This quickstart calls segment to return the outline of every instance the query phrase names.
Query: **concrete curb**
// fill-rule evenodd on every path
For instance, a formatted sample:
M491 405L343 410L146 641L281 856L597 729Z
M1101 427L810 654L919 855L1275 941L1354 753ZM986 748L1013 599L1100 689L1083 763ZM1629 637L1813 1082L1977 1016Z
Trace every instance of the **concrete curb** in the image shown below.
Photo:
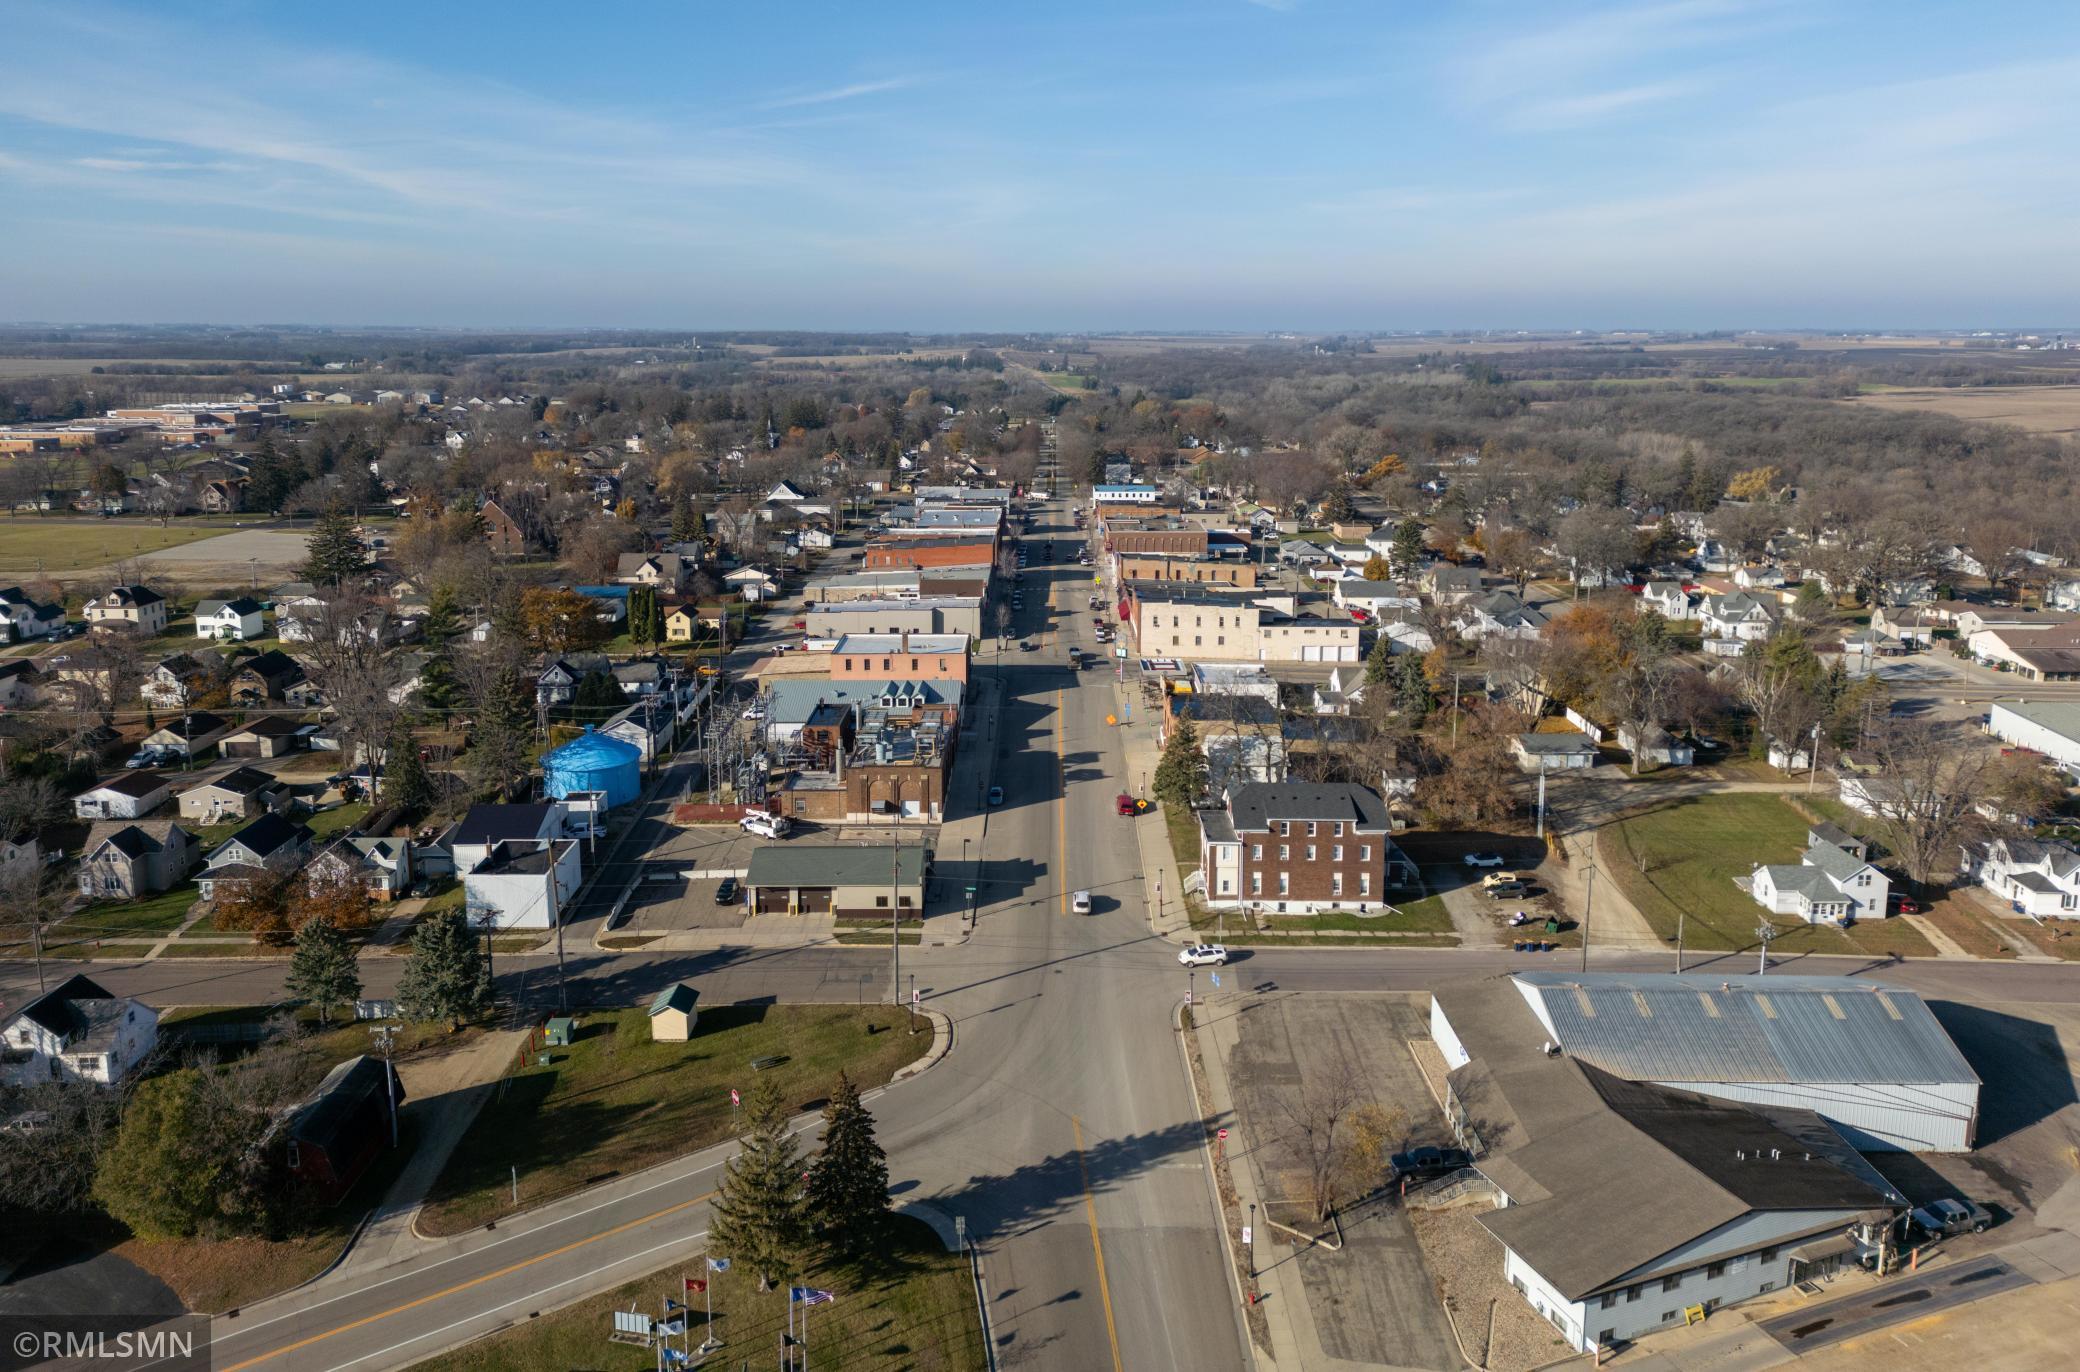
M958 1239L953 1219L931 1203L923 1201L911 1201L896 1207L894 1214L922 1222L933 1231L948 1252L958 1251Z
M1173 1005L1171 1018L1182 1067L1201 1134L1200 1147L1205 1165L1205 1178L1227 1259L1224 1266L1232 1294L1239 1338L1252 1367L1277 1369L1279 1365L1269 1353L1258 1348L1251 1334L1246 1313L1247 1295L1237 1274L1240 1261L1229 1229L1227 1213L1221 1197L1215 1161L1204 1137L1206 1120L1201 1112L1199 1080L1192 1067L1185 1036L1197 1033L1196 1025L1188 1029L1183 1022L1187 1005L1181 1000Z

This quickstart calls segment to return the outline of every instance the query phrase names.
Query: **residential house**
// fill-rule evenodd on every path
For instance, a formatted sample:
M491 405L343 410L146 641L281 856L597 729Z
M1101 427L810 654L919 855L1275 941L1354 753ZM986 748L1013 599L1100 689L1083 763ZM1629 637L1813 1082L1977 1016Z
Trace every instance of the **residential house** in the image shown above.
M1386 903L1388 888L1414 882L1417 870L1391 839L1391 823L1384 800L1372 790L1349 783L1313 784L1250 783L1230 789L1221 808L1199 809L1204 900L1211 906L1260 910L1275 914L1300 914L1339 909L1364 911Z
M1492 638L1537 639L1548 620L1547 614L1539 607L1528 604L1511 592L1497 591L1461 604L1456 624L1462 637L1474 640Z
M172 820L105 820L91 825L85 838L76 872L79 892L84 899L126 902L171 889L185 881L201 857L194 836Z
M131 630L142 636L165 634L168 623L168 604L164 597L142 585L115 586L101 595L88 599L84 608L84 616L91 629L97 631Z
M1842 927L1860 918L1879 919L1886 917L1889 878L1865 858L1825 841L1810 842L1797 865L1775 864L1755 867L1748 880L1748 890L1757 903L1774 913L1796 915L1808 923L1829 923Z
M1704 637L1732 644L1743 644L1768 638L1778 624L1779 610L1768 601L1744 590L1725 594L1705 596L1698 613Z
M1528 774L1595 767L1599 757L1597 742L1585 733L1571 730L1557 733L1524 733L1513 736L1511 743L1512 755L1521 771Z
M663 693L671 682L671 672L661 658L644 658L628 662L613 664L609 673L626 697L647 697Z
M0 1030L0 1079L17 1086L66 1081L110 1085L122 1080L156 1045L158 1011L138 1000L115 996L84 975L74 974L53 989L28 1001Z
M277 649L271 649L238 663L231 675L230 688L232 698L240 703L253 704L282 701L291 688L306 678L305 669L296 659Z
M0 708L11 708L29 703L35 695L38 672L33 659L17 658L0 663Z
M502 557L518 557L526 553L527 539L521 524L495 500L485 501L479 512L484 525L486 537L494 555Z
M697 638L702 623L697 607L689 604L681 604L671 608L665 616L666 642L671 643L691 643Z
M555 802L537 804L474 804L440 840L458 874L467 874L488 859L494 847L507 842L537 845L562 837L565 831L564 806Z
M600 724L597 732L631 744L640 750L642 763L648 764L671 746L675 714L670 702L655 695L646 695Z
M100 782L72 799L75 817L85 819L136 819L147 815L171 798L171 778L148 771L123 773Z
M577 653L555 659L545 666L538 676L536 684L537 704L545 708L567 704L574 698L578 684L587 676L595 672L610 673L612 662L604 653Z
M1646 585L1641 596L1641 609L1654 611L1669 621L1687 621L1693 617L1693 609L1690 597L1682 583L1674 581L1653 581Z
M565 919L581 878L580 844L574 839L524 838L499 841L488 845L481 860L463 871L466 915L473 927L497 931L554 928Z
M1312 566L1332 560L1329 551L1310 541L1295 538L1283 541L1278 548L1278 558L1283 563L1295 566Z
M1487 579L1482 569L1440 562L1431 565L1424 574L1424 587L1434 600L1441 604L1451 604L1479 597L1486 593Z
M239 597L231 600L205 600L198 602L195 613L196 633L197 638L245 640L263 637L265 633L265 608L251 597Z
M1388 609L1420 610L1421 599L1414 590L1394 583L1357 580L1338 581L1330 592L1336 604L1347 609L1363 610L1370 616Z
M376 902L388 902L401 896L413 881L412 846L408 839L378 836L354 836L338 839L314 858L304 871L312 885L335 880L351 880L361 885Z
M627 584L649 586L665 594L679 594L693 568L686 559L675 553L624 553L619 556L615 581Z
M1998 837L1964 847L1963 872L2015 913L2036 918L2080 919L2080 851L2065 842Z
M1315 714L1330 716L1348 716L1354 707L1363 703L1367 687L1362 671L1355 671L1347 683L1342 676L1340 667L1334 667L1326 684L1314 687L1313 695Z
M203 749L223 738L233 728L229 721L209 711L191 710L171 718L157 730L144 737L143 746L168 751L191 759Z
M332 1068L298 1109L285 1131L284 1166L300 1187L319 1204L335 1204L347 1194L391 1142L395 1116L407 1095L398 1074L383 1060L365 1053L348 1059Z
M44 604L34 601L18 586L0 588L0 624L4 624L13 641L44 639L59 633L65 626L63 605Z
M779 593L779 581L769 571L753 566L746 566L731 571L725 574L722 579L726 589L735 593L745 602L756 603L772 598Z
M312 728L285 716L266 715L243 727L226 732L219 742L219 755L228 758L273 759L303 747Z
M178 710L215 686L217 667L190 653L177 653L162 659L145 677L140 687L140 696L146 704L157 710Z
M1767 741L1766 760L1770 766L1782 771L1796 771L1807 770L1813 766L1813 743L1809 740L1785 741L1772 738Z
M205 868L196 879L204 900L213 900L225 888L270 873L286 873L301 865L309 858L314 837L311 830L279 814L267 813L247 824L208 855Z
M240 766L214 779L183 791L178 798L178 810L182 818L213 825L236 819L251 819L268 812L284 809L289 801L288 787L277 778L255 768Z

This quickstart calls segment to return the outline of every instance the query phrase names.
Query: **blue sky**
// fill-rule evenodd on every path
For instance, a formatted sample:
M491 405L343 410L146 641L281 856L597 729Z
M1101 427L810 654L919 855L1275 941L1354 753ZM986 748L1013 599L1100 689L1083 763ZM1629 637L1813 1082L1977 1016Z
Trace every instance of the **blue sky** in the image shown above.
M1673 0L1617 4L1296 0L1015 4L651 3L78 5L0 1L0 319L751 328L1080 329L1914 326L2080 321L2080 160L2068 147L2080 105L2080 5Z

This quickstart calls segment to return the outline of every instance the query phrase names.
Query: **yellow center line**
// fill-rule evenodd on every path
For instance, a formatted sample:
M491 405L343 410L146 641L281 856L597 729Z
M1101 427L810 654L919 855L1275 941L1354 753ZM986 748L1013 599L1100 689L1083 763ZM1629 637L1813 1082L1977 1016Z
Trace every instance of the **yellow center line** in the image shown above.
M711 1191L535 1256L362 1318L354 1320L234 1364L221 1372L239 1372L356 1329L364 1327L560 1256L593 1243L622 1233L711 1199L716 1193Z
M1107 1278L1093 1196L1090 1190L1079 1118L1072 1115L1078 1162L1092 1241L1114 1372L1124 1372L1118 1343L1114 1316Z

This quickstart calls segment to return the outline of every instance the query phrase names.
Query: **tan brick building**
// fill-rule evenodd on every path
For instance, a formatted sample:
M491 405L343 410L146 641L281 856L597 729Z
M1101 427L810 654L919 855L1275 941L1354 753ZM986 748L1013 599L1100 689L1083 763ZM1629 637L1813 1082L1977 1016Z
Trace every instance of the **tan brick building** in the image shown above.
M1258 584L1256 565L1241 560L1151 554L1122 554L1117 559L1118 578L1123 581L1169 581L1253 590Z

